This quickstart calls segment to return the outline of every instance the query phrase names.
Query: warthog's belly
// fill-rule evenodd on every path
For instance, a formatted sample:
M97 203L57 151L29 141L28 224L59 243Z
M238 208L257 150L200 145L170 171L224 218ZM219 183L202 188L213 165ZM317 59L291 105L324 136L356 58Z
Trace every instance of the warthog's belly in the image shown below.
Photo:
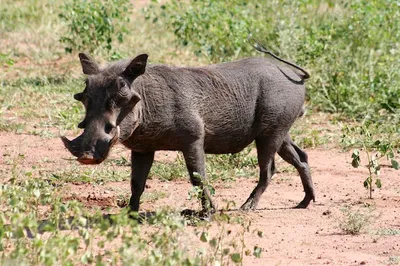
M206 134L204 147L206 153L215 154L219 154L236 153L241 151L253 141L255 137L255 133L251 132L251 129L246 132L226 132L220 135L214 135Z

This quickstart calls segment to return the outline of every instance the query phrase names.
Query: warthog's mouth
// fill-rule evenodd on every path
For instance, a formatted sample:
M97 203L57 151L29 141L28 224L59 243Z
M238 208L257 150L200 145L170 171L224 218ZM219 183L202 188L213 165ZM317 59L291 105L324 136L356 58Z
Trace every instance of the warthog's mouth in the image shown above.
M115 145L119 138L120 134L120 129L118 125L115 130L116 131L114 135L109 142L104 143L101 149L97 148L102 151L101 152L95 149L98 147L95 147L94 151L82 151L82 146L83 134L71 141L64 136L61 137L65 147L71 152L71 154L77 157L77 161L83 164L99 164L105 160L108 156L110 149Z
M78 158L77 157L77 161L83 164L99 164L105 160L105 158L96 158L91 155L84 155L82 156Z

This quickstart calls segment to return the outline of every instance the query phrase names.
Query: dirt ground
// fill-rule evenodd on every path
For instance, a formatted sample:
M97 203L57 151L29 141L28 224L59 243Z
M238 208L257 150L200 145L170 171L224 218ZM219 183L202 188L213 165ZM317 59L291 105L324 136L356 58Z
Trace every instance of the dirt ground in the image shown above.
M307 149L317 196L316 201L307 209L292 209L304 196L300 180L296 172L292 170L281 171L288 167L281 159L277 158L278 172L260 201L257 212L240 213L237 209L247 198L257 182L257 178L235 178L230 182L214 184L216 190L215 199L219 207L223 209L226 200L235 202L236 206L230 209L229 213L243 215L252 221L252 229L263 231L263 238L251 233L245 235L245 246L250 248L256 245L262 248L262 254L260 260L250 256L244 258L244 265L379 265L398 264L400 260L400 172L387 167L382 167L381 174L383 185L382 189L374 191L374 199L370 200L366 191L363 187L363 182L368 173L366 168L353 169L350 163L351 154L341 152L336 149ZM20 154L24 156L17 162L20 169L34 169L31 171L48 171L62 169L67 164L76 164L58 138L43 139L37 136L27 135L18 135L0 131L1 173L11 171L15 164L9 163ZM117 212L118 194L129 194L129 181L107 183L100 185L77 183L70 183L65 190L65 199L76 198L88 206L109 207ZM174 206L177 210L190 209L198 209L198 203L187 198L191 186L188 180L165 182L150 178L144 194L163 193L167 196L144 202L141 206L141 211L153 211L164 206ZM363 233L358 235L345 235L339 226L344 214L341 210L346 207L351 207L353 211L360 210L370 210L367 214L373 217L369 225ZM173 152L158 152L155 160L173 160L177 154ZM129 156L129 152L120 145L112 151L111 157Z

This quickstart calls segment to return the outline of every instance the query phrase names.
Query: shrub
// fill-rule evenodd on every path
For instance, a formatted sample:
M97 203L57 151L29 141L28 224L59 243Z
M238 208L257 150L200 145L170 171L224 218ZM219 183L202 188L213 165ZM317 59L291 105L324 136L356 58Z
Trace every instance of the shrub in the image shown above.
M85 0L72 0L66 2L62 7L62 11L59 15L61 19L65 24L66 28L66 32L61 36L60 42L66 45L65 51L70 53L74 50L85 51L92 53L101 49L105 50L109 53L112 52L113 42L115 38L122 43L127 30L124 24L129 22L131 4L129 0L113 0L109 1L97 0L83 1Z
M372 214L373 210L374 209L369 209L363 210L359 209L357 210L353 210L350 208L346 208L342 209L343 216L339 219L339 226L342 231L346 234L356 235L362 233L373 221L373 220L377 218Z

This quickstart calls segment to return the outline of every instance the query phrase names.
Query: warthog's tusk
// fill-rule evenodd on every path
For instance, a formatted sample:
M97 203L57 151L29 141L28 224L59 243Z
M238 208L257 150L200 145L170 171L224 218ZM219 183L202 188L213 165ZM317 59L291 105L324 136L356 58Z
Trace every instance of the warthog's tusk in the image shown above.
M118 141L120 134L120 128L118 125L116 128L116 132L112 139L111 138L110 144L110 148Z

